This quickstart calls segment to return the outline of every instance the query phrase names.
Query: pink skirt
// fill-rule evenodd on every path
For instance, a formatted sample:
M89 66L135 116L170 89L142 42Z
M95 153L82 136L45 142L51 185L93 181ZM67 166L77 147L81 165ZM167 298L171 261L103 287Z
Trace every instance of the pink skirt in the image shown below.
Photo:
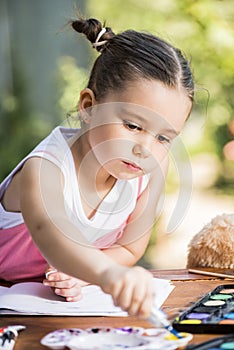
M45 271L47 263L37 247L34 243L30 234L25 224L21 224L7 229L0 229L0 278L9 281L16 282L30 280L42 281L45 277ZM111 247L122 235L127 222L127 220L116 229L95 241L92 245L98 249L103 250Z
M31 236L25 224L23 223L21 224L10 228L4 229L0 229L0 278L9 281L16 282L24 280L33 280L42 281L45 275L45 270L47 265L46 261L33 241Z

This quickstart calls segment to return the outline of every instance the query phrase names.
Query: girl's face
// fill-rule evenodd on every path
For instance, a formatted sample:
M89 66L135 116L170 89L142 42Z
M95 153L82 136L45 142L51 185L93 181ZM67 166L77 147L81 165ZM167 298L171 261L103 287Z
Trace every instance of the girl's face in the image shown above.
M191 109L192 104L184 90L166 87L161 83L157 81L140 80L129 85L123 91L110 93L100 102L92 107L91 117L90 118L88 136L91 149L101 167L105 169L108 173L116 178L125 180L144 175L153 171L162 163L166 156L173 140L181 131Z

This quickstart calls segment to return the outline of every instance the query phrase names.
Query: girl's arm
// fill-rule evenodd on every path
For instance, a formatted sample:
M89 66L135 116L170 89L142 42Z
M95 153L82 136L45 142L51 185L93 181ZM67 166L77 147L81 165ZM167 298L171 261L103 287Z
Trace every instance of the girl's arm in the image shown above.
M63 189L63 177L61 172L58 167L46 160L39 158L31 158L25 164L21 172L20 203L21 211L34 241L41 251L48 263L64 273L100 286L104 292L111 294L115 304L133 315L138 315L144 317L148 316L152 308L154 291L153 284L153 277L149 272L140 267L128 268L118 264L104 253L90 245L84 237L71 222L67 216L64 206Z
M101 251L117 263L126 266L133 266L141 258L145 251L149 241L155 216L155 211L152 210L152 217L147 204L149 198L150 188L152 185L152 178L149 184L139 198L135 209L128 221L128 223L120 240L111 247ZM56 287L55 292L57 294L66 297L66 301L76 301L80 299L81 295L81 286L85 285L84 281L76 279L58 271L49 275L48 279L44 280L44 284L52 287ZM149 209L157 206L158 198L156 195L156 190L154 190L153 202ZM139 231L139 225L138 220L134 219L137 217L146 225L141 229L145 231ZM163 182L161 187L157 180L158 190L159 195L163 188ZM131 243L130 241L130 234L132 237L132 231L135 237ZM145 208L143 213L141 208ZM54 270L52 267L50 270Z
M111 247L103 250L103 252L117 263L126 266L133 266L144 254L150 238L156 214L156 210L160 196L163 190L168 167L168 160L165 161L161 170L159 167L151 177L148 185L139 198L135 209L129 218L128 223L120 240ZM59 271L58 272L51 274L48 280L44 280L44 284L48 285L52 287L56 287L55 292L57 294L66 297L66 301L76 301L80 299L81 295L81 286L83 286L85 282L71 277Z

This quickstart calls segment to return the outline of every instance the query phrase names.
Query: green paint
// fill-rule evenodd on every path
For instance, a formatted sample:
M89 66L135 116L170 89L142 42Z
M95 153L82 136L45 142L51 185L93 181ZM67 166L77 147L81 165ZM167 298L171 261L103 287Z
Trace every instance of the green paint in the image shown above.
M224 300L232 298L232 295L228 294L215 294L217 295L213 295L209 298L211 299L218 300Z
M234 350L234 342L229 342L221 345L221 349L227 349Z

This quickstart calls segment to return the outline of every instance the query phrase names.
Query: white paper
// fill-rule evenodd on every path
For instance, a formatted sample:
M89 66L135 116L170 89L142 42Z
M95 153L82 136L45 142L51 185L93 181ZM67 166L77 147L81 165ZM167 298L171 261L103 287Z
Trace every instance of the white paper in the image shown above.
M76 302L66 302L64 298L55 295L51 288L40 283L36 282L25 282L16 284L9 288L5 287L0 287L0 314L14 314L16 313L32 315L42 315L85 316L127 316L127 313L123 311L118 307L114 306L112 298L109 294L105 294L98 286L90 285L82 287L83 298ZM155 288L155 303L157 307L160 307L174 288L168 280L158 279L154 278Z

